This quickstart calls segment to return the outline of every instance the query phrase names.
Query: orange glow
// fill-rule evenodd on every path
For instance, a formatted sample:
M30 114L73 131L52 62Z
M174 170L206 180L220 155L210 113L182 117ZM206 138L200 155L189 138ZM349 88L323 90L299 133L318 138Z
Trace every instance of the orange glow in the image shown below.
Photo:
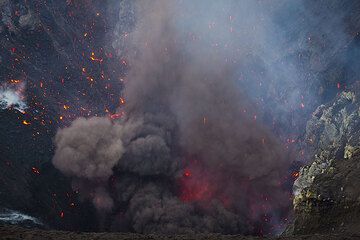
M21 82L21 80L12 79L11 78L10 83L15 84L17 84Z
M86 77L88 81L93 82L95 80L93 78L89 76L90 77Z
M63 107L66 111L67 110L70 108L68 105L63 105Z
M299 176L299 172L293 172L292 175L294 178L298 178Z
M92 61L96 61L100 63L102 63L103 59L102 58L98 58L96 57L94 52L92 52L90 58Z
M31 123L26 120L24 120L21 122L25 125L30 125Z
M121 104L125 104L125 99L121 97L120 98L120 102Z

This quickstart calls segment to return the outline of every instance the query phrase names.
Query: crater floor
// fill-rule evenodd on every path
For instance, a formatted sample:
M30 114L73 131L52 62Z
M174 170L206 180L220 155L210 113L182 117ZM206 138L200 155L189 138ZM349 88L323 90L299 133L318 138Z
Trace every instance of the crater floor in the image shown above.
M127 233L88 233L76 232L54 231L31 229L27 229L16 226L1 225L0 228L0 239L13 240L78 240L122 240L133 239L137 240L144 239L152 240L150 239L177 240L203 240L207 239L226 240L238 240L263 239L265 238L258 237L235 235L206 234L198 235L177 235L173 236L151 235L144 235ZM342 239L351 240L360 239L360 234L345 235L341 234L321 235L314 234L312 235L306 235L290 236L266 238L265 239L297 240L323 239L329 240Z

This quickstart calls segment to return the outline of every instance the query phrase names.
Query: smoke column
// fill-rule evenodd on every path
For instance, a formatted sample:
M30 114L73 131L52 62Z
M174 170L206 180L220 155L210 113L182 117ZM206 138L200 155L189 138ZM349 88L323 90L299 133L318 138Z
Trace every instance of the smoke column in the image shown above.
M130 33L117 32L113 47L130 62L123 95L127 103L119 110L126 113L121 119L111 121L107 118L78 119L68 128L60 129L55 137L56 151L53 162L56 167L74 180L74 187L86 198L91 199L98 210L106 216L106 229L116 231L129 231L143 233L183 233L206 232L256 234L274 233L280 231L277 227L287 215L290 208L290 192L284 185L292 158L277 138L269 129L274 120L286 121L294 109L299 107L302 100L301 82L317 79L292 57L308 47L288 40L282 26L278 24L278 13L299 6L299 14L308 15L302 2L288 6L282 1L181 1L155 0L151 1L121 1L123 6L120 19L131 11L136 17L136 24ZM335 52L340 48L337 41L329 41ZM343 43L348 40L338 33L338 40ZM326 61L329 52L323 52L321 58ZM311 102L315 97L309 94L307 101ZM327 33L327 27L323 26L322 30Z

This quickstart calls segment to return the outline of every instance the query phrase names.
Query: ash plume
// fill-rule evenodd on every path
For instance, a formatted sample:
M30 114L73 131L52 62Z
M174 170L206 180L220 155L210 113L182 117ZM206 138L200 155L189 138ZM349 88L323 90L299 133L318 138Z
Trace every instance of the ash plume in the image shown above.
M93 191L88 193L91 197L95 205L98 209L111 209L113 205L112 200L104 188L107 180L113 173L112 169L125 151L121 139L121 135L124 129L122 126L112 124L107 118L95 118L88 119L80 118L72 123L70 127L58 131L55 138L56 152L53 158L53 165L65 174L78 180L76 186L81 190L94 187Z
M124 167L124 163L132 163L136 158L125 154L117 166L119 174L125 170L127 174L136 174L132 181L139 182L132 193L133 197L128 197L130 211L125 207L126 215L136 232L161 232L166 233L191 232L255 233L264 216L271 215L275 211L285 215L289 205L289 193L280 185L290 161L281 145L262 124L255 120L256 109L243 93L235 81L236 65L224 60L231 55L229 51L209 48L209 44L201 40L194 40L184 26L195 19L187 17L187 7L193 6L189 2L173 1L154 1L150 3L140 2L135 6L136 15L140 16L133 32L129 35L127 51L130 67L124 92L124 96L127 101L125 108L127 119L145 118L143 129L139 133L142 139L149 133L140 133L149 128L156 130L150 134L158 135L165 143L171 154L159 154L149 151L151 147L143 148L140 143L133 150L149 149L140 155L144 166L152 160L145 158L149 153L154 162L159 156L166 161L159 165L151 163L145 180L144 171L140 172ZM176 171L169 170L162 173L163 166ZM139 201L142 203L134 207L134 203ZM117 189L117 192L129 192ZM150 188L148 181L153 181Z
M249 77L253 71L255 76L264 79L264 86L281 85L288 80L288 89L279 89L277 103L272 113L289 114L290 109L299 104L301 93L294 90L306 76L294 61L284 61L288 54L282 50L283 39L279 28L274 22L273 15L284 6L278 1L271 2L259 1L227 1L178 1L157 0L125 2L136 16L136 23L132 32L114 43L119 55L126 56L130 65L123 94L127 104L120 110L125 112L125 117L112 121L105 118L78 119L68 128L59 130L55 140L56 152L53 161L57 168L74 179L74 183L86 197L91 198L98 209L108 211L106 229L117 231L130 231L142 233L189 233L206 232L255 234L276 232L290 209L290 191L284 185L292 158L285 148L262 120L267 117L258 110L263 106L256 103L248 86L243 86L239 78L242 74ZM206 2L208 11L201 11ZM322 53L321 59L326 59L327 53ZM305 46L301 45L293 53Z

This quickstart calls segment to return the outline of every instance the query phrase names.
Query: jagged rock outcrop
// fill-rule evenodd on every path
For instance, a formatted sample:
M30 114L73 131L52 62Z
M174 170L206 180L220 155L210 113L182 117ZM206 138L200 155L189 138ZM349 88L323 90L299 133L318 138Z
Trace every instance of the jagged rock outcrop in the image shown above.
M358 83L338 95L333 102L318 107L307 124L305 139L313 156L313 162L301 169L299 177L294 184L294 203L295 217L292 232L296 234L307 233L317 233L333 231L340 232L350 232L359 231L360 227L360 109L360 84Z

